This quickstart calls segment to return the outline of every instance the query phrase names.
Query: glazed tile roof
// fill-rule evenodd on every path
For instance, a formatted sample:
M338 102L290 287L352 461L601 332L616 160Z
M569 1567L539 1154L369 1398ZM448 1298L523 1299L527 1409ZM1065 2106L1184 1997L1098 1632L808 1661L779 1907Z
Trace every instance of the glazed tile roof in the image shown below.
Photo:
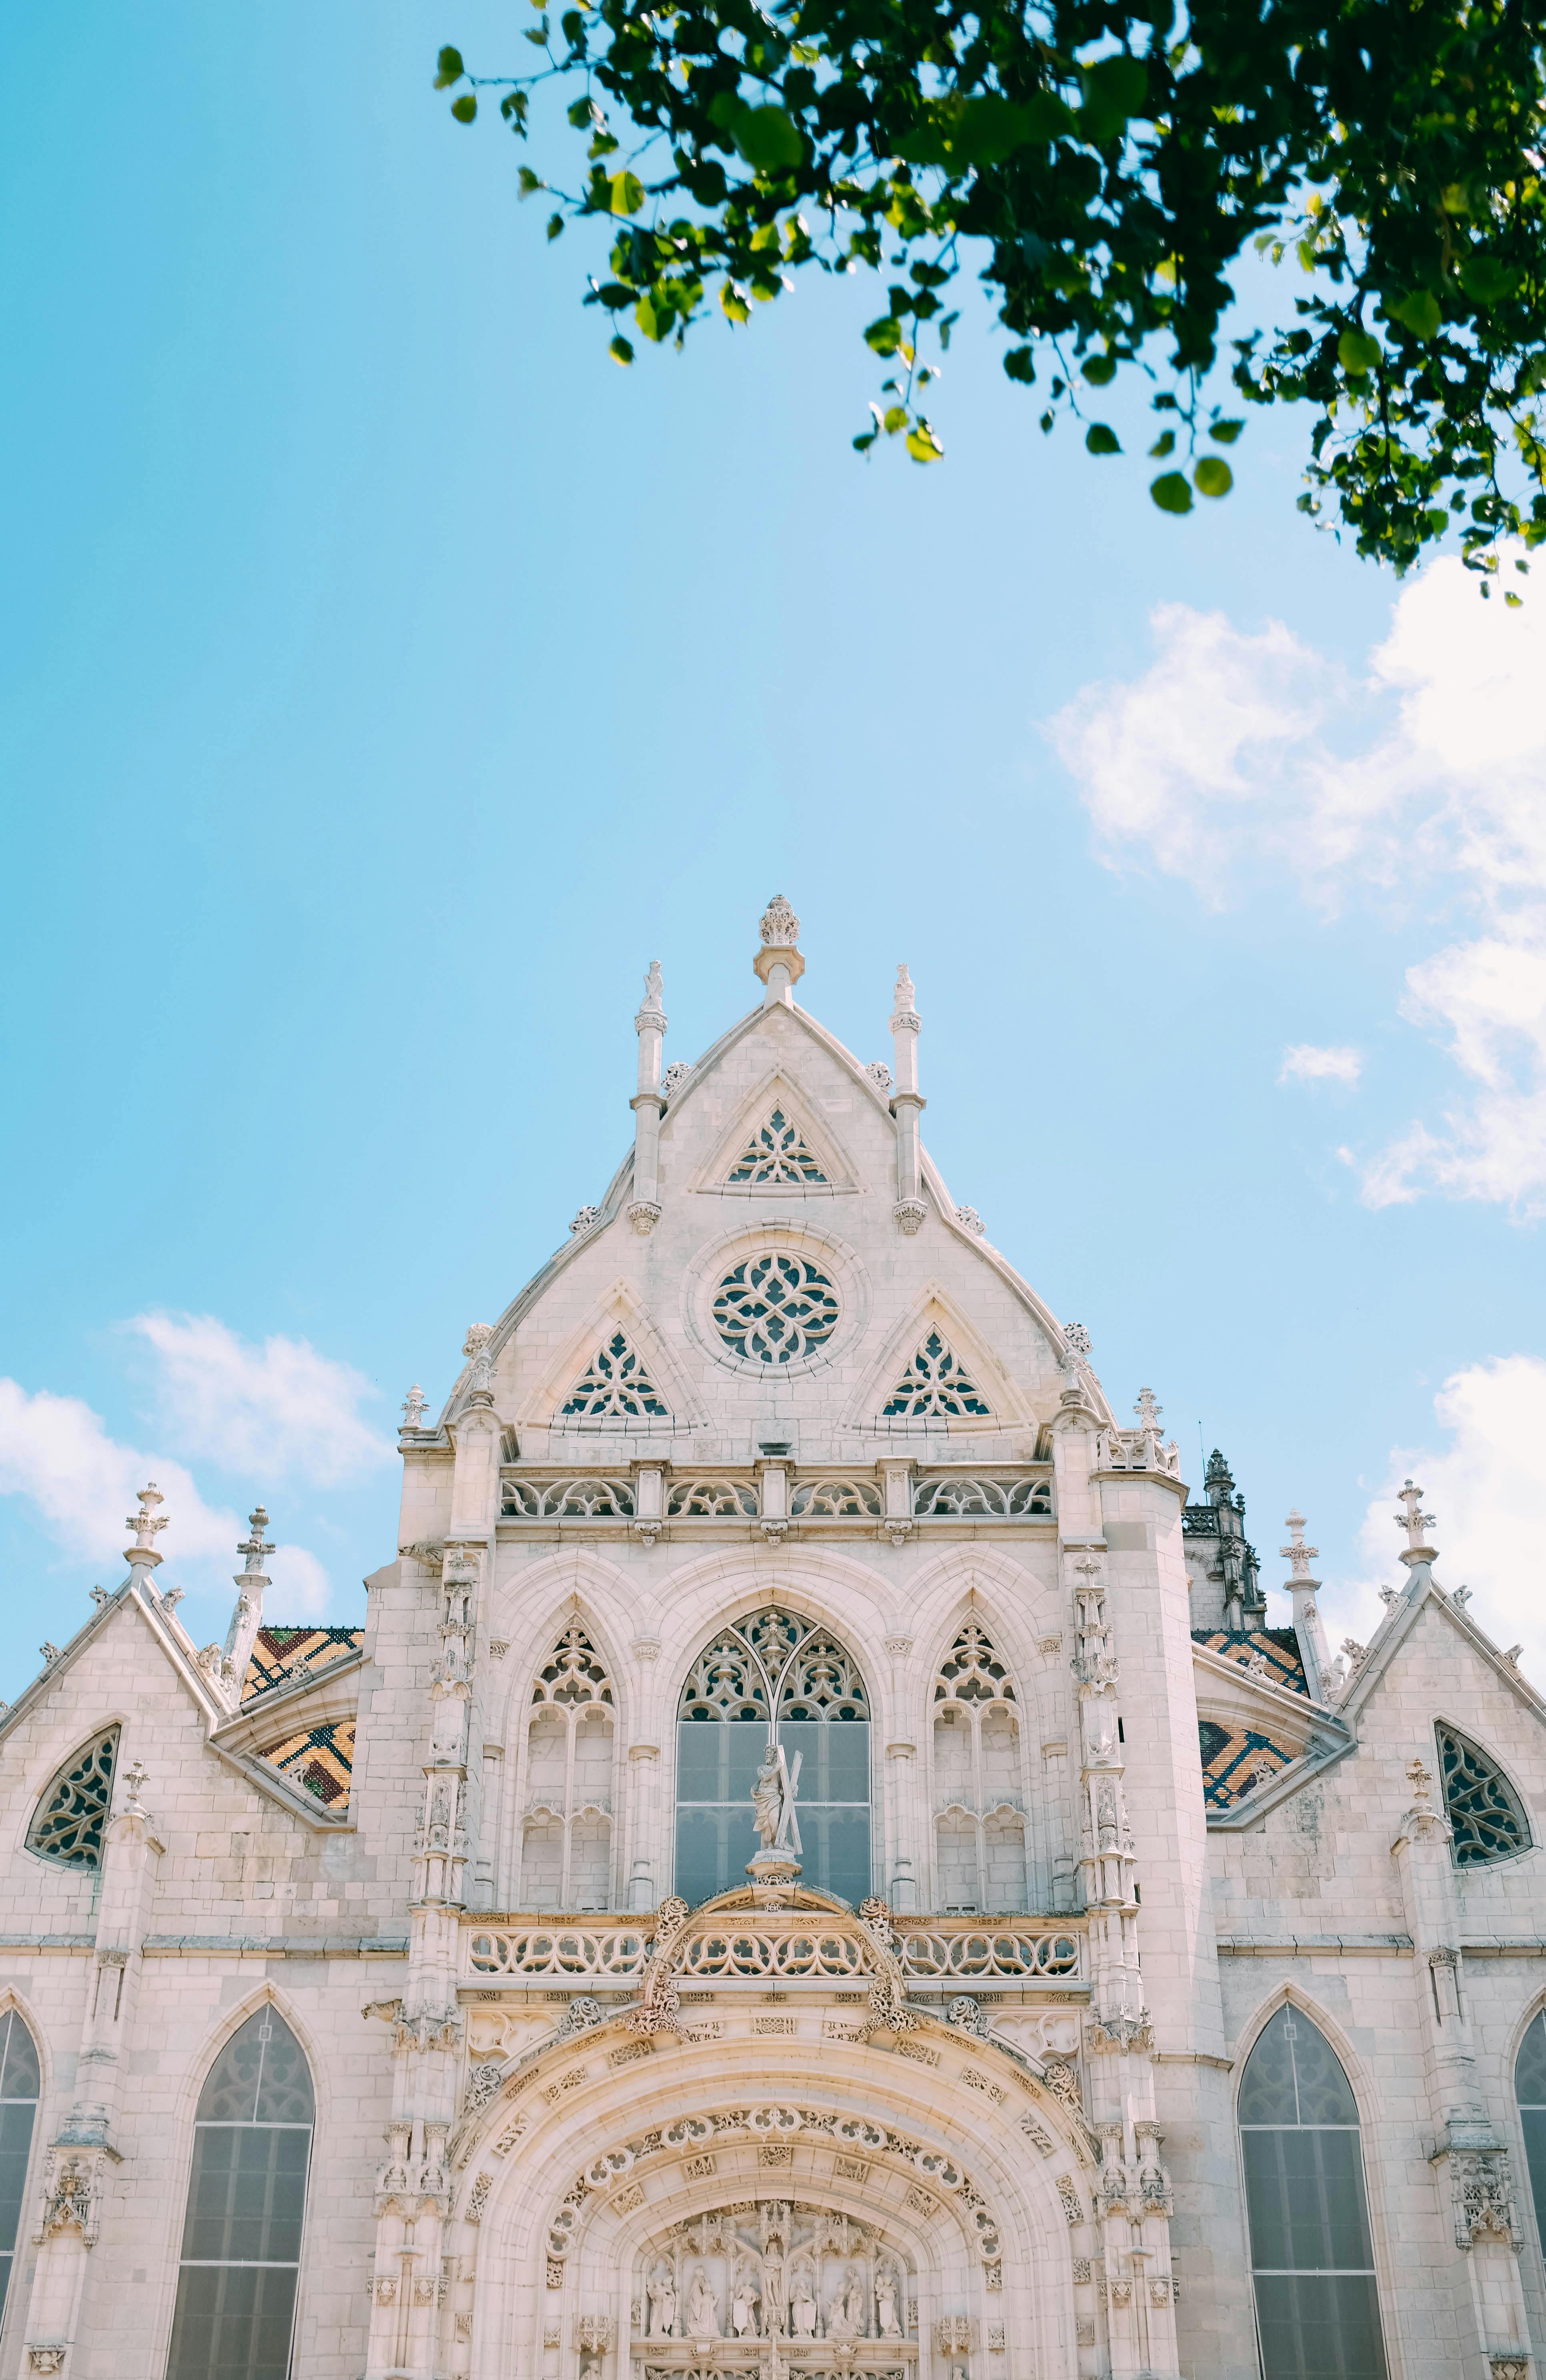
M1298 1757L1298 1749L1277 1742L1269 1734L1243 1726L1227 1726L1213 1718L1199 1719L1199 1733L1206 1806L1217 1810L1231 1809L1263 1782ZM1192 1631L1194 1642L1244 1667L1256 1656L1267 1664L1272 1683L1308 1697L1308 1687L1296 1637L1292 1628L1248 1632Z
M363 1628L265 1626L258 1632L242 1686L240 1706L246 1710L261 1696L308 1677L362 1645Z
M239 1699L244 1712L282 1687L291 1686L317 1674L362 1645L362 1627L262 1627L255 1641ZM292 1733L259 1755L293 1784L310 1792L337 1815L347 1811L351 1785L357 1722L350 1718L327 1722Z

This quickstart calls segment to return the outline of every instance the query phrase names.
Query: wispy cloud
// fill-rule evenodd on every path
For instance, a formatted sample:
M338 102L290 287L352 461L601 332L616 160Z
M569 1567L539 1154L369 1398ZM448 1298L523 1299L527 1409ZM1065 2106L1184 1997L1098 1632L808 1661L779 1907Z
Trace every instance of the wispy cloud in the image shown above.
M1546 1360L1516 1354L1465 1367L1448 1378L1434 1400L1437 1441L1429 1447L1392 1449L1386 1483L1370 1501L1359 1539L1366 1578L1350 1597L1334 1599L1342 1622L1364 1639L1382 1614L1376 1591L1380 1583L1398 1585L1404 1576L1397 1559L1404 1538L1394 1523L1396 1489L1409 1476L1424 1489L1424 1508L1435 1515L1431 1537L1441 1549L1439 1572L1447 1587L1467 1584L1474 1590L1473 1614L1500 1645L1525 1645L1524 1667L1537 1686L1546 1690L1546 1624L1537 1585L1541 1511L1546 1510Z
M136 1490L152 1479L160 1488L170 1524L158 1543L164 1559L164 1578L202 1592L229 1597L231 1574L239 1567L234 1548L246 1531L236 1511L207 1505L186 1466L164 1451L137 1449L113 1439L99 1415L81 1400L41 1390L30 1393L13 1379L0 1377L0 1492L23 1498L60 1550L100 1567L104 1583L116 1583ZM286 1616L313 1617L326 1609L328 1573L304 1547L279 1545L270 1563L274 1608Z
M266 1479L297 1477L323 1486L337 1486L394 1459L393 1442L364 1420L359 1408L376 1394L369 1381L348 1366L320 1354L308 1342L274 1335L257 1345L245 1342L215 1317L154 1312L137 1316L127 1327L155 1353L153 1389L158 1416L189 1455L210 1460L223 1468Z
M1133 681L1088 687L1048 724L1053 743L1077 782L1106 863L1182 875L1214 906L1289 878L1321 911L1394 891L1458 906L1471 930L1408 967L1399 1012L1444 1047L1458 1071L1455 1099L1438 1118L1416 1120L1382 1149L1344 1152L1370 1207L1410 1201L1427 1193L1506 1204L1522 1220L1546 1212L1546 601L1531 588L1520 610L1483 602L1458 561L1441 559L1396 598L1389 632L1357 681L1276 623L1247 636L1222 616L1168 604L1152 614L1155 664ZM1356 1080L1318 1059L1355 1057L1298 1045L1285 1052L1284 1080Z
M1280 1084L1333 1082L1351 1087L1358 1083L1362 1065L1361 1053L1355 1048L1344 1045L1324 1047L1309 1044L1296 1044L1285 1048L1278 1077Z

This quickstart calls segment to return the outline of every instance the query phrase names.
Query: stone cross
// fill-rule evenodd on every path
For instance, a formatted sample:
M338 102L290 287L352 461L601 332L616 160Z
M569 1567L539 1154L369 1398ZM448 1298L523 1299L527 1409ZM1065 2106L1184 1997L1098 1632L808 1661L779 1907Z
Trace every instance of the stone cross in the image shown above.
M1290 1560L1293 1580L1309 1579L1310 1562L1319 1557L1319 1548L1304 1544L1305 1519L1296 1507L1287 1517L1284 1524L1290 1533L1291 1544L1280 1548L1280 1555Z
M1140 1427L1146 1430L1158 1430L1163 1407L1157 1403L1151 1389L1145 1387L1140 1390L1138 1399L1133 1409L1138 1418Z
M248 1540L239 1542L237 1549L245 1559L245 1570L249 1575L260 1574L263 1558L275 1550L273 1543L265 1541L264 1533L269 1523L269 1517L264 1508L260 1504L250 1515L250 1536Z

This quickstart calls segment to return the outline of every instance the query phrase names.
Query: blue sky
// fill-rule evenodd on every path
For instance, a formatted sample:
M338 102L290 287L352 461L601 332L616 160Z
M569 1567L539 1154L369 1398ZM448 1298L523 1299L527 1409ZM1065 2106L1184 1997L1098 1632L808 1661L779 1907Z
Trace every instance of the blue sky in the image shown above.
M1141 461L1090 462L1065 434L1044 441L989 342L959 334L933 410L949 458L931 470L849 450L872 390L860 287L803 286L739 335L715 327L622 373L579 295L595 253L515 202L516 147L491 123L463 133L428 86L439 41L498 64L522 20L503 6L356 4L229 12L174 4L130 13L88 3L0 32L6 324L0 778L7 792L6 1121L0 1323L0 1694L12 1695L120 1572L127 1488L153 1462L172 1520L161 1542L199 1640L224 1631L237 1516L263 1496L282 1547L272 1616L362 1617L360 1580L396 1544L391 1426L409 1381L444 1394L469 1321L494 1316L605 1184L629 1136L634 1011L646 962L663 962L672 1057L691 1057L751 1001L756 917L777 889L803 917L807 1003L863 1056L882 1054L897 959L919 986L928 1138L954 1190L1062 1316L1084 1320L1118 1408L1152 1383L1195 1475L1198 1430L1231 1455L1257 1543L1274 1556L1292 1501L1309 1513L1334 1635L1372 1627L1399 1542L1386 1489L1419 1459L1450 1579L1469 1578L1483 1623L1528 1643L1546 1433L1539 1208L1546 1198L1546 871L1539 614L1482 608L1445 565L1405 594L1296 515L1301 425L1253 420L1229 501L1177 523L1149 505Z

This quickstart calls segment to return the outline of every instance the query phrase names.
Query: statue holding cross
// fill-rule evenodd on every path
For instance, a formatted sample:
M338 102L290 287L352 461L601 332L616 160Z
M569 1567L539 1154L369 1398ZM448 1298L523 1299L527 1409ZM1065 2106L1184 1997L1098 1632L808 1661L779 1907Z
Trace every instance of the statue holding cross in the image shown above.
M783 1852L797 1860L802 1848L796 1811L796 1791L804 1755L797 1753L791 1768L782 1746L770 1740L750 1794L762 1856Z

